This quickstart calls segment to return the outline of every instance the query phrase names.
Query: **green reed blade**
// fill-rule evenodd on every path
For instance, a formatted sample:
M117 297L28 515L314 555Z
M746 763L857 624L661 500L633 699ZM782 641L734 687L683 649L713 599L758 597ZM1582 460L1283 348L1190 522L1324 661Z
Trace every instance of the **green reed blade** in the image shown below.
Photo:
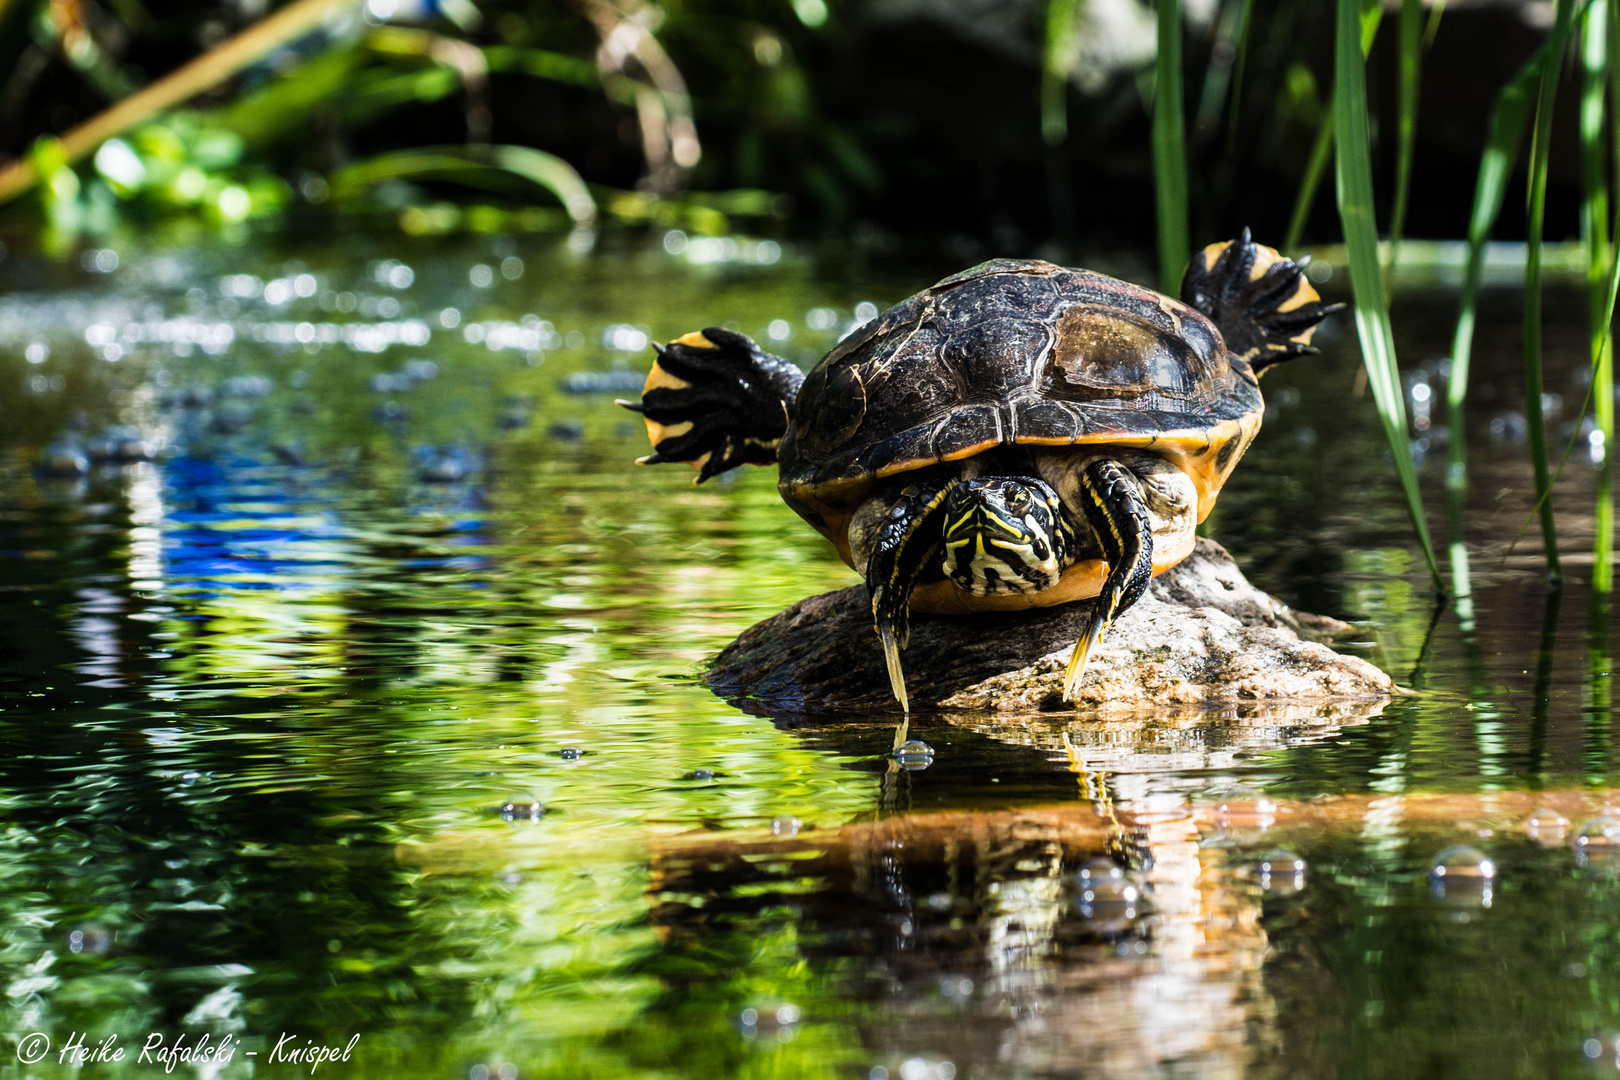
M1485 248L1500 214L1528 118L1532 90L1538 83L1545 45L1526 62L1498 96L1490 114L1485 152L1481 155L1469 224L1468 246L1447 380L1449 440L1447 477L1449 544L1454 592L1460 600L1470 594L1466 546L1463 534L1463 511L1467 485L1464 405L1469 381L1471 351Z
M1603 440L1595 512L1594 565L1592 581L1595 616L1606 620L1610 595L1613 589L1614 538L1613 461L1615 450L1615 395L1613 346L1599 352L1593 373L1590 391L1596 402L1595 413L1596 424ZM1609 77L1610 109L1613 149L1616 156L1614 179L1620 185L1620 74L1614 70L1620 63L1620 14L1605 0L1605 17L1600 21L1606 38L1605 68ZM1602 329L1607 337L1613 315L1616 293L1620 288L1620 253L1611 248L1612 274L1607 306L1602 318ZM1620 222L1617 222L1610 241L1620 244ZM1616 198L1615 210L1620 211L1620 198Z
M1226 0L1221 6L1214 32L1210 55L1191 130L1191 139L1194 145L1211 138L1215 133L1224 110L1238 48L1237 39L1245 13L1243 9L1252 0Z
M1414 150L1422 53L1424 45L1422 0L1402 0L1399 23L1399 112L1395 198L1389 226L1386 277L1389 288L1393 292L1399 245L1403 235L1408 208L1413 154Z
M1049 147L1061 146L1067 139L1067 83L1075 64L1075 32L1080 0L1049 0L1044 40L1041 88L1041 128L1043 140Z
M1178 294L1181 277L1190 256L1184 109L1181 66L1181 33L1180 0L1159 0L1157 15L1157 50L1152 128L1160 279L1160 290L1173 295Z
M1242 88L1247 56L1254 0L1240 0L1241 5L1234 35L1235 51L1228 90L1227 142L1235 140L1240 110Z
M1445 7L1445 0L1434 0L1432 10L1423 35L1423 46L1425 50L1431 47L1437 35Z
M1334 149L1334 109L1330 108L1323 113L1312 150L1304 172L1281 250L1286 255L1297 254L1310 211L1315 203L1319 187ZM1369 52L1382 16L1382 6L1370 7L1363 3L1361 14L1361 40L1363 57Z
M1063 240L1073 239L1076 222L1066 149L1068 132L1067 115L1068 82L1077 61L1076 32L1081 0L1048 0L1042 64L1040 114L1047 178L1048 198L1054 235Z
M1602 432L1604 457L1600 465L1600 483L1596 499L1593 586L1597 592L1606 593L1612 590L1612 495L1608 484L1609 435L1612 430L1613 398L1612 383L1613 351L1609 333L1608 281L1614 253L1609 233L1608 160L1604 123L1609 74L1609 36L1610 6L1607 0L1593 0L1582 20L1582 93L1580 123L1583 166L1582 239L1586 250L1592 370L1588 396L1596 401L1598 430ZM1605 406L1609 428L1604 429Z
M1372 176L1360 0L1338 0L1335 46L1334 124L1336 140L1337 199L1345 238L1355 305L1356 321L1368 377L1412 521L1437 590L1443 587L1426 521L1407 435L1407 419L1379 257Z
M1572 0L1555 0L1555 22L1549 41L1548 60L1541 73L1530 162L1524 309L1524 375L1528 434L1539 509L1549 585L1555 587L1561 582L1556 527L1550 496L1551 486L1542 403L1541 280L1541 250L1552 117L1558 78L1559 61L1570 38Z

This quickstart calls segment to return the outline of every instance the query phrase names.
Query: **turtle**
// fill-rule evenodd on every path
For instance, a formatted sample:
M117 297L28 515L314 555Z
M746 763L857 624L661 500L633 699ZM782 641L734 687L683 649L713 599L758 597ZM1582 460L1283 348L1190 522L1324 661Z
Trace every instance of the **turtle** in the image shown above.
M742 464L778 465L780 495L865 579L894 697L910 713L901 659L913 611L944 613L1017 610L1098 598L1064 672L1063 700L1073 700L1090 656L1113 621L1143 595L1151 578L1185 559L1222 486L1259 430L1264 409L1258 378L1276 364L1317 351L1310 343L1319 322L1344 305L1323 303L1298 262L1254 242L1246 228L1239 239L1202 248L1184 272L1180 300L1103 274L1032 259L992 259L940 281L852 331L807 373L736 331L714 326L659 345L639 402L618 403L642 414L654 451L639 463L686 462L698 471L697 484Z

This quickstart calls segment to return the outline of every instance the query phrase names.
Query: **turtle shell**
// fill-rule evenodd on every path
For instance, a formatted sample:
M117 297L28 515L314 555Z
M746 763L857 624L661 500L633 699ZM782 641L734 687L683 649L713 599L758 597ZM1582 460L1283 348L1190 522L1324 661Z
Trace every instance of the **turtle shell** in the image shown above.
M1191 477L1198 494L1197 520L1205 519L1222 484L1259 428L1264 405L1250 364L1229 352L1217 327L1200 312L1171 297L1104 275L1033 260L997 259L956 274L890 309L837 346L807 376L796 400L792 424L780 450L780 491L790 506L833 542L852 566L846 531L853 511L881 479L1009 446L1144 447L1170 461Z

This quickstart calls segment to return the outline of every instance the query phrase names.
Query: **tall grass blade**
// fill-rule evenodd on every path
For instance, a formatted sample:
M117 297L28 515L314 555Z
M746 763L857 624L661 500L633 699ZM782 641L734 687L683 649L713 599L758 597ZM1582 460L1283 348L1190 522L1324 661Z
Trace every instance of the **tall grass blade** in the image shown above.
M1055 235L1065 239L1072 237L1075 229L1075 216L1065 151L1068 133L1067 114L1068 81L1076 64L1076 31L1081 0L1048 0L1041 84L1041 132L1045 148L1048 194Z
M1368 378L1392 454L1409 513L1438 592L1443 587L1420 496L1408 440L1406 412L1380 264L1373 191L1360 0L1337 0L1334 103L1338 203L1346 244L1359 335Z
M1614 359L1612 347L1599 356L1599 363L1593 373L1591 391L1596 401L1595 420L1602 441L1595 515L1594 566L1592 585L1594 592L1594 618L1607 621L1613 587L1614 539L1613 457L1616 451ZM1609 78L1611 130L1615 160L1614 179L1620 185L1620 70L1620 14L1611 3L1605 3L1606 18L1602 23L1606 38L1606 67ZM1604 314L1603 331L1609 332L1617 289L1620 285L1620 272L1612 279L1607 309ZM1614 269L1620 271L1620 251L1610 248ZM1610 241L1620 246L1620 224L1616 225Z
M1527 424L1549 586L1556 587L1562 582L1556 528L1550 496L1551 485L1542 402L1541 281L1541 244L1543 236L1550 136L1560 60L1570 37L1573 0L1555 0L1555 21L1548 45L1547 61L1542 67L1531 150L1527 218L1527 251L1524 308L1524 374Z
M1227 142L1232 143L1236 137L1241 101L1243 81L1247 57L1254 0L1240 0L1241 5L1234 37L1235 41L1235 52L1228 91Z
M1582 20L1582 93L1580 123L1583 169L1583 198L1581 210L1581 233L1586 255L1592 369L1591 396L1595 399L1601 452L1600 473L1606 474L1610 447L1607 441L1613 418L1612 366L1613 350L1608 329L1607 285L1614 253L1609 233L1608 156L1605 140L1606 94L1609 80L1608 31L1610 8L1608 0L1593 0ZM1601 475L1595 510L1596 525L1593 581L1594 589L1604 594L1612 590L1612 569L1609 565L1612 542L1612 499L1607 475ZM1605 408L1610 428L1604 429Z
M1041 87L1041 129L1043 140L1048 146L1061 146L1067 139L1067 83L1075 64L1075 33L1080 0L1048 0Z
M1212 137L1221 121L1237 53L1237 39L1247 0L1227 0L1222 4L1215 26L1210 56L1192 125L1191 140L1195 145Z
M1546 49L1543 45L1500 92L1490 114L1485 151L1481 157L1469 222L1468 245L1447 382L1449 439L1447 480L1449 544L1454 594L1458 597L1460 617L1472 618L1462 611L1463 601L1470 595L1468 559L1463 532L1463 511L1467 488L1465 421L1464 408L1469 379L1472 346L1485 247L1498 221L1528 119L1531 96L1538 82Z
M1400 242L1403 236L1408 209L1418 107L1422 54L1424 45L1422 0L1402 0L1399 23L1399 112L1395 193L1388 234L1388 259L1385 277L1392 292Z
M1157 14L1157 49L1152 130L1157 219L1160 289L1172 295L1177 293L1190 251L1188 209L1184 98L1182 85L1180 0L1159 0Z
M1335 109L1330 107L1323 114L1296 200L1281 250L1288 255L1297 254L1310 211L1315 204L1318 190L1335 147L1334 128ZM1361 49L1364 57L1370 50L1382 17L1382 7L1378 5L1369 6L1363 3L1361 14Z

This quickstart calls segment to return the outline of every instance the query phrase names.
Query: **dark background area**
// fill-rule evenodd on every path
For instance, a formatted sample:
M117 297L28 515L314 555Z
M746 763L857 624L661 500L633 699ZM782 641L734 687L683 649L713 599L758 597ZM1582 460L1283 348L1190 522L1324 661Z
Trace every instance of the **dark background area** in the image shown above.
M784 220L756 230L939 247L953 257L1032 251L1048 240L1081 250L1149 247L1154 227L1147 74L1140 62L1084 75L1067 90L1068 136L1056 147L1042 140L1040 61L1047 6L1039 0L938 0L916 3L840 0L819 27L807 25L786 0L689 1L666 5L650 23L689 86L704 156L686 180L695 192L755 188L786 195ZM1225 0L1205 22L1188 21L1184 38L1193 240L1202 244L1248 226L1275 243L1286 230L1331 82L1332 4L1256 0L1235 120L1229 125L1227 102L1201 108L1205 78L1238 0ZM142 4L139 0L13 0L0 18L0 154L19 156L40 136L61 133L105 108L119 77L133 88L158 76L262 17L262 2ZM1491 103L1544 36L1541 5L1505 3L1447 7L1425 61L1407 236L1462 237ZM590 86L495 71L490 78L491 141L542 148L567 160L593 185L633 190L645 171L635 111ZM286 136L252 148L255 159L287 177L335 168L396 147L459 143L467 136L466 105L458 94L390 109L347 125L338 101L317 102ZM463 31L434 16L416 23L478 44L538 48L590 61L600 41L583 5L484 0L479 25ZM1556 116L1547 216L1549 240L1574 236L1579 192L1577 73L1566 68ZM1395 11L1388 11L1369 65L1376 176L1384 217L1393 181L1397 69ZM1339 239L1330 168L1307 219L1306 243ZM75 64L60 27L71 13L104 57L101 73ZM289 67L282 56L194 104L223 103ZM1508 195L1498 237L1523 238L1523 167Z

